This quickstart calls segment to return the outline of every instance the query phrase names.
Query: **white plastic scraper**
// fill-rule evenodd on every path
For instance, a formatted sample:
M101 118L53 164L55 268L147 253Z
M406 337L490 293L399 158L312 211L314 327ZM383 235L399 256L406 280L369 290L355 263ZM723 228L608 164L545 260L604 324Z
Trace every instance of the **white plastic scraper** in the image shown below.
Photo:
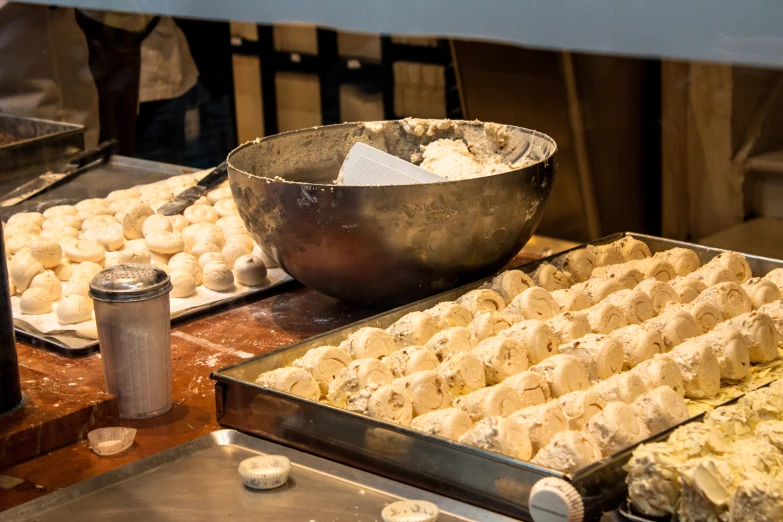
M444 182L448 180L402 159L362 143L356 143L350 150L341 168L342 184L356 186L403 185Z

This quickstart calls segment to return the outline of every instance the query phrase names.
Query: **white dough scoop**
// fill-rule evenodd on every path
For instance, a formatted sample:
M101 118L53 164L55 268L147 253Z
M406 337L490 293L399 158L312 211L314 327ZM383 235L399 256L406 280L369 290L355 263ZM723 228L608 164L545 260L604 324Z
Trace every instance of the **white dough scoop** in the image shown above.
M404 185L445 182L447 179L432 173L414 164L362 143L356 143L351 148L341 168L340 176L343 185L358 186Z

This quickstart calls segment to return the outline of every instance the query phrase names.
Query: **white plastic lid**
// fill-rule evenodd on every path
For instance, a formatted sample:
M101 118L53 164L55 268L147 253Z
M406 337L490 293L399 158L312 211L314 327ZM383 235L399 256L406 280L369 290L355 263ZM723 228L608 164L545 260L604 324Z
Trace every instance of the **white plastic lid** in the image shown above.
M384 522L436 522L439 515L439 509L435 504L427 501L417 500L405 500L388 504L382 511L382 518Z
M584 518L584 505L581 497L574 487L565 480L554 477L548 477L538 481L531 490L529 501L529 508L532 519L536 522L582 522Z
M243 460L239 465L238 470L246 486L253 489L271 489L279 487L285 484L288 479L291 465L289 459L283 456L275 455L262 455Z

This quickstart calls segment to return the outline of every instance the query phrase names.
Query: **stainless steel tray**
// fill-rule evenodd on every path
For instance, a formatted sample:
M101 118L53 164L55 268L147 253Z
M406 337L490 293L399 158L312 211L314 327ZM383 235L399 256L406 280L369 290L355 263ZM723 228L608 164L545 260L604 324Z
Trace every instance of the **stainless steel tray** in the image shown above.
M0 147L0 168L3 178L7 177L9 172L32 165L43 164L64 159L84 149L84 127L81 125L15 116L6 114L0 114L0 133L9 133L19 140Z
M217 417L221 425L252 433L433 491L515 517L529 519L528 500L530 489L539 478L554 476L569 479L582 495L588 516L598 516L602 510L616 507L626 494L622 467L631 455L632 447L568 476L530 464L343 410L258 386L253 381L263 372L287 365L311 348L323 345L337 345L351 333L365 326L385 328L407 313L427 309L442 301L451 300L485 283L486 279L396 309L290 346L224 368L210 375L216 382L216 399ZM723 250L633 233L655 252L680 246L694 249L705 263ZM762 273L783 266L783 261L746 255L753 273ZM591 243L604 244L621 238L624 234L615 234ZM550 257L521 266L528 273ZM661 439L669 435L667 431L643 442Z
M402 499L428 500L439 506L441 522L511 520L485 510L342 465L230 430L221 430L69 487L1 513L0 521L51 521L74 520L85 521L198 520L339 521L381 520L381 511L386 504ZM288 483L281 488L265 491L250 490L244 486L236 468L242 460L260 454L286 455L292 465Z
M3 210L2 217L4 221L11 215L22 212L41 211L56 205L71 205L88 198L103 198L113 191L141 184L153 183L174 176L195 172L197 169L114 155L108 163L88 170L69 182L38 195L15 206ZM69 357L84 356L99 350L98 341L59 334L43 334L24 330L17 325L16 334L19 339ZM288 281L283 281L278 284L259 288L248 293L232 297L201 307L185 311L172 318L172 324L177 324L194 317L252 300L257 300L259 295L269 294L274 291L279 291Z

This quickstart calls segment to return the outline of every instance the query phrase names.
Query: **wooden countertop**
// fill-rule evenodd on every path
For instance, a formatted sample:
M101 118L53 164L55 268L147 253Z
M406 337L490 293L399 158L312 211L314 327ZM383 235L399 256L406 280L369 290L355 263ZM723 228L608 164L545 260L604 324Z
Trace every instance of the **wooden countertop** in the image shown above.
M0 471L0 510L4 510L193 439L220 428L215 417L214 386L209 377L210 372L233 363L350 323L375 314L377 310L349 306L305 288L298 288L259 301L190 322L172 329L171 338L172 351L173 407L168 413L152 419L142 420L122 420L119 424L139 429L134 444L128 451L115 457L100 457L92 453L85 439ZM77 359L69 359L18 342L19 363L25 369L33 370L62 385L77 381L80 385L105 390L100 353ZM522 251L509 265L516 266L540 256ZM20 478L24 481L5 490L8 479L2 476Z

